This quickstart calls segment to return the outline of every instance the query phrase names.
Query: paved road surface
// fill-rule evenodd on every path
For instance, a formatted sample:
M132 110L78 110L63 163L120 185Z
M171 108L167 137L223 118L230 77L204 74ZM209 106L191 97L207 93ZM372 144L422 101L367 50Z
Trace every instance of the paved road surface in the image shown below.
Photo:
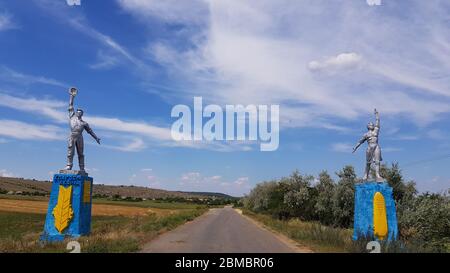
M144 246L142 252L147 252L168 253L173 252L190 253L194 252L205 253L247 253L251 252L258 253L274 253L297 252L301 251L296 246L267 230L262 228L250 220L240 214L230 207L218 209L213 209L193 221L179 227L169 232L163 234Z

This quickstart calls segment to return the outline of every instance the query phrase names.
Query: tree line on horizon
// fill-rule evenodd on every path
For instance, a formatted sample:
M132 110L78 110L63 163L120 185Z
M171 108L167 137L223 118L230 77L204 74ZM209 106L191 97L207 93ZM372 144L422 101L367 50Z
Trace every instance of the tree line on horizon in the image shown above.
M346 166L336 173L338 181L334 181L327 171L322 171L316 180L314 176L301 174L297 169L290 176L257 184L242 201L245 208L257 213L269 214L274 218L281 220L287 220L297 218L303 221L314 221L326 226L349 229L353 228L354 204L355 184L363 182L356 175L353 166ZM419 194L414 181L405 181L398 164L394 162L391 166L383 165L381 169L381 174L393 189L393 195L396 205L399 233L399 239L404 242L412 242L416 245L420 245L421 249L436 252L445 252L450 251L450 189L443 193L423 193Z

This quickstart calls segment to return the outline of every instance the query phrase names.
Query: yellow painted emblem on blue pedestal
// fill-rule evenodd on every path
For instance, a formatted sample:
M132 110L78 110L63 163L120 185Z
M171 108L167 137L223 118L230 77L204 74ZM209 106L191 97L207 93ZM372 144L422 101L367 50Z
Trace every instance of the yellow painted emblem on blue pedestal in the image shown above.
M376 192L373 198L373 219L374 235L378 237L381 241L382 240L387 236L388 232L387 217L386 210L386 206L384 197L380 192Z
M72 185L66 188L60 185L59 188L58 201L52 213L55 219L54 223L56 228L59 233L61 233L68 227L70 222L73 217L74 212L71 206L72 192Z

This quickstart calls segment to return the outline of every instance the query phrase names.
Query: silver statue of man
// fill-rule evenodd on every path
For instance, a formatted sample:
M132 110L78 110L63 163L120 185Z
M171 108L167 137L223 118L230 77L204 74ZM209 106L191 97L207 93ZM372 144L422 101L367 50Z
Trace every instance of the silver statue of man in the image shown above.
M68 111L69 111L70 126L71 132L68 142L68 161L65 170L72 170L74 153L76 148L78 156L80 171L85 171L84 156L84 143L82 134L85 129L95 140L100 145L100 140L89 126L88 123L82 120L83 110L79 109L75 111L73 105L74 99L77 94L77 89L72 87L69 91L70 96L69 107Z
M367 126L368 131L359 141L353 149L353 153L365 142L367 141L368 145L366 152L366 166L364 175L363 180L368 180L371 170L372 164L376 167L374 168L375 172L375 177L377 182L383 182L384 180L380 174L380 167L382 159L381 153L381 149L378 143L380 126L380 120L378 111L374 108L374 112L376 119L375 125L370 121Z

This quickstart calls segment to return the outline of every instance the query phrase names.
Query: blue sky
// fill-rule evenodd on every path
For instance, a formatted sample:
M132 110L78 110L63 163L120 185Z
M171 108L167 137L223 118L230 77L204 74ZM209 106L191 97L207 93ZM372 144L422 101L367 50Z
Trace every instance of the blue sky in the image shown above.
M364 133L367 122L373 120L373 107L380 111L382 125L380 142L385 162L399 162L405 177L416 181L420 190L439 192L450 187L450 140L450 4L446 1L367 1L279 1L141 0L81 1L82 6L68 6L65 0L0 1L0 175L51 180L52 173L64 167L68 129L66 114L69 86L77 86L80 91L74 103L85 110L85 119L102 139L101 147L85 134L87 168L98 184L130 184L174 190L215 191L238 195L246 194L257 182L289 175L295 168L306 174L316 175L323 169L333 174L347 164L353 164L361 177L364 166L364 148L351 155L351 148ZM225 104L280 104L280 146L276 152L261 152L257 143L213 142L177 143L170 138L170 128L174 120L169 114L175 104L193 105L193 96L202 96L205 103Z

